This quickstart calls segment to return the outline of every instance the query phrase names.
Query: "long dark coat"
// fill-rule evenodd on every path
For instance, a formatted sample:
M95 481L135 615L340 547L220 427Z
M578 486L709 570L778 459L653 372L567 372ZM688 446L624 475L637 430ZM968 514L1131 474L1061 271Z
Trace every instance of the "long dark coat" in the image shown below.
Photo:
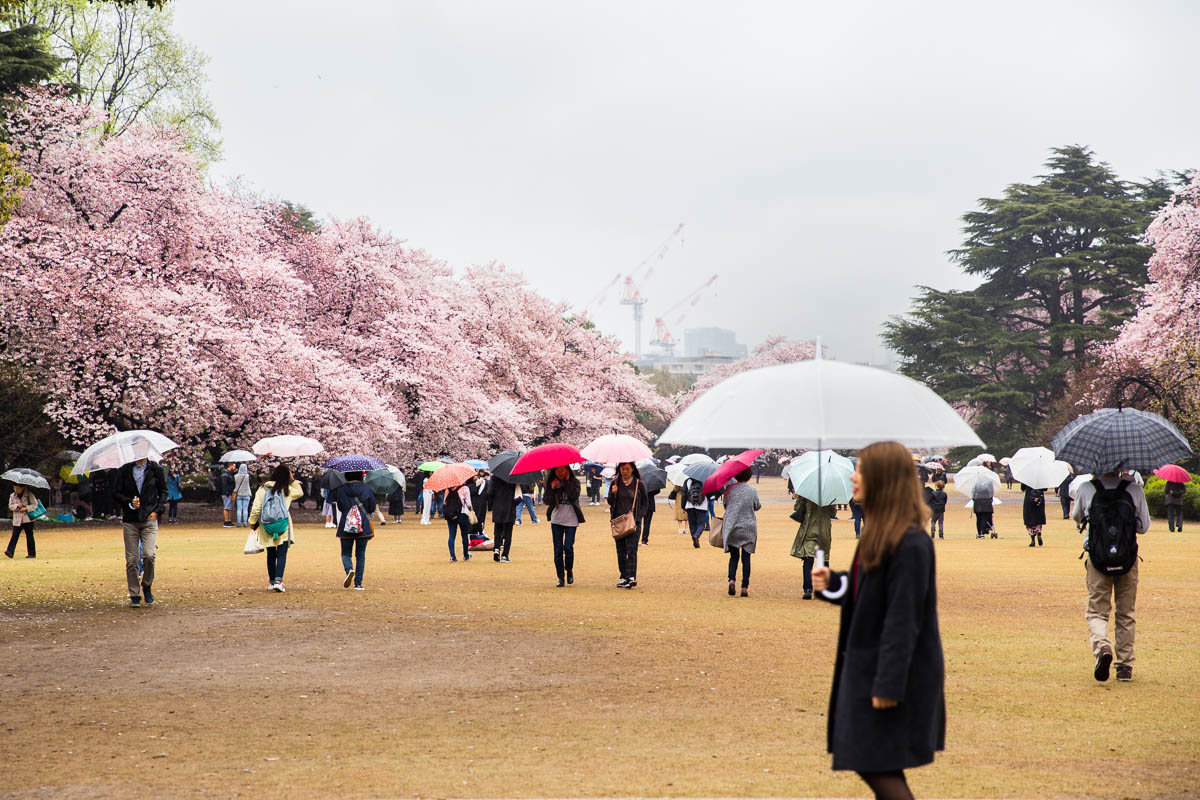
M487 508L491 513L493 524L502 525L515 522L516 517L515 510L516 505L514 499L515 485L504 481L493 475L488 481Z
M1023 522L1027 528L1046 524L1046 518L1044 496L1044 490L1025 487L1023 507Z
M934 546L926 534L913 527L902 538L895 552L874 572L859 571L857 599L851 589L839 600L841 615L827 732L827 749L833 756L833 769L866 772L883 772L912 768L932 762L934 752L945 748L944 661L937 616ZM894 699L900 704L890 710L873 709L872 696ZM831 575L830 586L836 590L840 580L851 580L848 571Z

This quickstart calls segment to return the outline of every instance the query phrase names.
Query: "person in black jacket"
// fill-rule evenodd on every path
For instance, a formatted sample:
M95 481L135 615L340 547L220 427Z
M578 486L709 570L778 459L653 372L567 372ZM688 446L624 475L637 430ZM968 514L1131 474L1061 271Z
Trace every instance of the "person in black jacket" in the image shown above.
M516 486L494 475L489 479L487 497L487 509L492 514L494 537L493 559L497 562L508 562L511 554L513 527L515 519L516 497Z
M473 489L471 485L447 489L444 493L443 514L448 526L448 542L450 561L456 562L455 550L456 534L461 533L461 538L464 561L470 560L471 556L469 550L471 526L467 508L469 504L473 511Z
M882 442L862 449L853 478L855 499L863 505L867 519L850 571L833 573L825 566L813 570L814 585L821 597L842 607L827 731L827 749L833 756L833 770L854 770L869 784L877 799L912 800L903 770L932 763L934 752L945 748L944 660L938 624L934 546L924 532L929 515L906 448L897 442Z
M156 601L152 590L155 574L156 544L159 517L166 511L167 485L165 474L158 464L142 458L120 467L113 491L113 498L122 511L126 572L131 607L138 608L144 595L146 606L153 606Z
M935 488L930 491L927 500L931 511L930 530L930 536L933 537L936 529L937 537L944 538L944 516L948 501L948 496L944 489L945 482L940 480L935 483Z
M1073 481L1074 475L1069 474L1059 486L1057 490L1064 520L1070 518L1071 500L1069 491L1071 482Z
M617 465L617 474L610 487L608 499L612 521L631 511L634 519L634 530L629 534L615 540L620 577L617 587L631 589L637 586L637 551L639 543L638 531L641 521L646 514L649 503L648 496L637 469L633 463L624 462Z
M546 515L551 527L555 567L558 579L556 587L562 587L566 584L573 584L574 544L577 527L585 521L579 502L581 490L580 482L567 467L561 466L546 472L546 490L544 496L547 507Z
M1044 489L1034 489L1022 483L1021 487L1024 492L1023 513L1023 521L1031 540L1029 546L1042 545L1042 529L1046 522L1044 495Z
M348 472L344 474L347 482L333 491L330 500L337 508L339 517L336 536L340 540L342 565L345 571L343 586L348 589L353 581L355 590L363 590L363 579L365 568L365 552L368 541L374 536L370 518L375 512L377 505L374 493L363 481L364 472ZM357 514L350 514L351 509L357 509ZM353 551L355 560L350 560Z

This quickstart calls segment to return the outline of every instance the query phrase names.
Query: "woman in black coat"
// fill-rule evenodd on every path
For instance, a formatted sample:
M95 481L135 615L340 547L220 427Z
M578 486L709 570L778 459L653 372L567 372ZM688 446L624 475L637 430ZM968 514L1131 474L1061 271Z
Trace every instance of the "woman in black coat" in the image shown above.
M608 500L612 520L632 511L635 525L632 532L621 538L615 539L620 577L617 587L631 589L636 587L638 531L649 506L648 495L635 465L627 461L617 465L617 474L611 485Z
M912 800L903 770L931 763L935 752L945 748L944 662L937 616L934 546L924 532L929 515L906 448L896 442L883 442L862 449L853 479L855 500L864 506L866 521L850 571L834 573L824 566L813 571L814 586L818 591L832 587L833 592L819 596L842 606L826 743L836 770L854 770L870 785L877 799Z
M1023 521L1031 540L1029 546L1042 545L1042 528L1046 523L1044 489L1034 489L1022 484L1022 488L1024 492L1023 515Z
M488 481L487 510L492 514L494 539L493 560L508 562L511 550L516 501L516 486L493 475Z

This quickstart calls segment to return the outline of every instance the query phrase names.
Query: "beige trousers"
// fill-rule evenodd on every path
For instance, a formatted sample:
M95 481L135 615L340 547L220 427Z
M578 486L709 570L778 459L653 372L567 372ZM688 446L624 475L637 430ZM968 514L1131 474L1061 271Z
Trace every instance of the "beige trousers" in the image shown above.
M155 559L158 524L157 519L148 519L141 523L123 522L123 528L127 582L130 596L140 596L142 592L141 585L152 586L155 572ZM144 571L140 577L138 573L138 547L140 541L142 548L141 562Z
M1132 665L1134 661L1135 620L1134 613L1138 582L1138 560L1134 562L1132 569L1126 574L1117 576L1106 576L1092 567L1089 559L1085 559L1088 600L1085 614L1089 630L1092 653L1097 656L1103 646L1113 647L1107 635L1107 627L1114 600L1116 605L1115 634L1115 665Z

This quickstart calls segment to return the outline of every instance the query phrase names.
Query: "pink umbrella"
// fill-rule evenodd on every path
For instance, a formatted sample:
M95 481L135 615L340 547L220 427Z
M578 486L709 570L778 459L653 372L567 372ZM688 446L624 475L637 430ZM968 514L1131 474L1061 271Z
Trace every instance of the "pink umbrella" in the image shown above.
M625 462L633 463L651 457L651 450L642 442L631 436L623 434L610 434L599 437L584 448L579 453L587 460L591 460L605 464L615 464Z
M551 443L532 448L521 456L514 465L512 469L513 473L522 473L538 471L583 462L587 460L578 450L567 444Z
M1186 470L1179 466L1174 464L1169 464L1156 469L1153 474L1168 482L1189 483L1192 477Z
M706 479L702 488L702 492L707 495L718 491L729 481L744 470L752 466L754 461L765 451L757 448L757 450L748 450L723 462L714 473Z

